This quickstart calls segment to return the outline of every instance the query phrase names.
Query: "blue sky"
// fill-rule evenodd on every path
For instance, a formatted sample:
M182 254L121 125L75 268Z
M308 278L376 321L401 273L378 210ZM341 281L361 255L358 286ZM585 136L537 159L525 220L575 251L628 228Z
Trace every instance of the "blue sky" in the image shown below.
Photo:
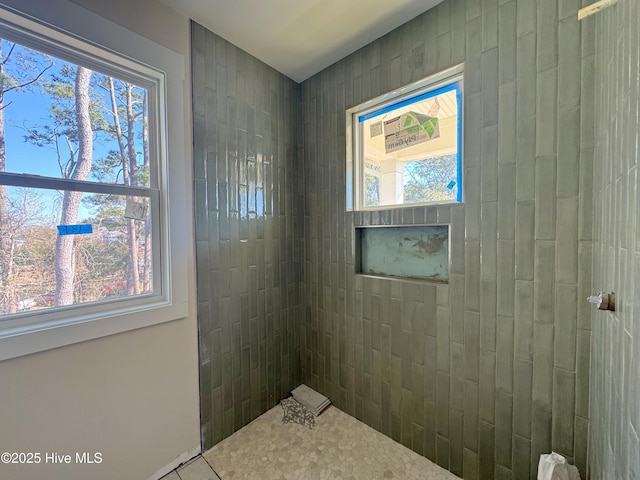
M40 147L24 140L28 128L41 128L52 121L49 110L52 105L53 98L36 85L23 89L6 92L4 104L6 155L6 172L23 173L61 178L61 172L53 146ZM29 56L33 59L43 59L39 54L18 45L13 52L10 61L4 69L8 75L19 75L26 70L19 62L21 56ZM118 150L117 140L101 135L94 135L94 146L93 159L104 158L110 150ZM76 66L59 59L54 59L54 66L47 71L41 79L50 79L52 75L59 75L66 64L75 70ZM40 191L45 202L53 206L59 193L55 192ZM65 139L59 142L63 162L69 158L69 152ZM103 102L110 104L105 92L93 88L92 95L102 95ZM10 48L7 40L2 40L2 51L5 56ZM139 132L136 136L136 147L138 151L142 150ZM90 214L84 206L80 213L80 220ZM37 67L36 73L29 72L24 78L32 79L41 68ZM124 129L124 119L120 119ZM99 75L94 73L93 80ZM90 175L90 180L97 180ZM24 79L18 79L18 83L22 82Z
M55 152L52 148L42 148L25 141L24 137L27 133L26 128L41 127L50 122L50 116L49 109L52 104L52 98L35 85L29 88L18 90L12 90L5 95L5 135L7 155L7 171L17 173L27 173L57 177L61 176ZM117 144L114 139L106 140L103 135L100 141L94 141L94 158L106 155L110 149L117 149ZM75 69L74 65L59 59L54 59L54 66L48 70L42 78L49 79L52 74L59 75L64 65L68 65ZM30 51L19 46L12 55L12 59L19 54ZM63 140L61 144L63 154L69 153ZM7 42L3 40L3 52L9 50L6 46ZM9 65L9 75L11 67L16 68L15 64Z
M48 112L48 103L44 103L41 97L33 93L14 91L7 93L4 103L13 102L4 109L5 117L5 131L7 171L17 173L29 173L33 174L60 177L60 172L53 152L33 145L22 140L26 132L22 125L36 126L45 123Z

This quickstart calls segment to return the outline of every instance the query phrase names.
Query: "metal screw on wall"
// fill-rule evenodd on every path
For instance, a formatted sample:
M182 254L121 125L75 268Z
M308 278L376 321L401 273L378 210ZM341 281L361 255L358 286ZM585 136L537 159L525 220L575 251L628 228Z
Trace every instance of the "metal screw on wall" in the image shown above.
M615 311L615 293L613 292L608 293L604 292L600 292L595 296L590 296L586 299L591 303L597 306L598 310L604 310Z

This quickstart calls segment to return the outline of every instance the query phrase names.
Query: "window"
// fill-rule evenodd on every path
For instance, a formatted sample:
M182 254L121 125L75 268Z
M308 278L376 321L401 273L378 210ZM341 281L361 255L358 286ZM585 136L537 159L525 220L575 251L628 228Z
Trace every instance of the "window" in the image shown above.
M456 67L372 100L347 111L347 177L348 181L347 204L351 209L360 210L409 205L454 203L462 201L462 67Z
M0 343L1 359L186 316L186 269L179 264L187 263L184 242L189 226L183 211L188 210L184 155L184 129L167 129L167 112L183 115L182 83L185 65L181 56L64 0L52 0L54 4L46 15L60 24L54 28L10 10L2 10L0 29L0 136L6 148L0 148ZM25 340L14 340L28 333L48 336L30 342L41 346L25 348ZM61 31L82 30L87 41ZM179 88L171 94L166 83L173 82ZM63 335L56 329L77 326Z
M159 217L157 134L156 112L157 86L152 78L133 76L111 71L85 67L82 57L72 62L7 39L9 32L0 40L0 61L3 73L0 95L4 122L0 124L0 134L6 146L0 153L0 318L19 312L31 312L70 305L113 300L157 292L160 287L158 271L152 267L159 263L157 235L152 234Z

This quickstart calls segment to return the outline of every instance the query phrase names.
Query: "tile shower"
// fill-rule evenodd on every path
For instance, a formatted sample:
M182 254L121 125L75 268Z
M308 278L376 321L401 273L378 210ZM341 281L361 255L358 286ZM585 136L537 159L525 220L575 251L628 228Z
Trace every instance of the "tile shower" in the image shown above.
M596 57L596 118L601 120L597 123L596 146L596 162L594 172L594 251L593 280L594 292L601 290L615 290L618 301L615 313L598 311L593 314L593 335L591 385L591 427L589 458L591 478L640 478L640 293L640 187L638 183L639 133L640 51L640 1L624 1L599 16L596 25L597 50Z
M300 109L300 86L194 22L192 26L192 41L197 278L202 446L206 450L276 404L301 382L300 336L304 305L300 297L302 270L300 255L302 239L300 178L303 172L298 167L299 132L296 127Z
M553 449L575 461L584 477L586 471L589 404L590 305L578 300L591 294L593 189L596 20L577 22L578 0L448 0L298 85L199 25L192 24L197 259L200 342L202 448L207 449L270 408L302 381L329 397L337 407L464 478L534 478L539 454ZM464 205L355 212L345 211L345 109L458 63L464 63ZM355 274L354 233L356 226L450 224L449 284L440 285L363 277Z

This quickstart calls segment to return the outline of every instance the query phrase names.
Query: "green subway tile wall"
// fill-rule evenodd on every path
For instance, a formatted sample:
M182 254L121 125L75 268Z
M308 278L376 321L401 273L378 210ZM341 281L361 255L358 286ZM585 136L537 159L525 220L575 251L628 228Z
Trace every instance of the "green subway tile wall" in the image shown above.
M591 264L594 33L576 20L581 1L448 0L304 82L304 297L306 305L303 333L302 379L331 399L340 408L466 479L535 478L540 454L554 450L570 458L585 475L588 383L590 306L577 300L589 295ZM464 205L345 213L345 109L464 61L464 76ZM354 276L354 225L451 223L450 285L444 286Z
M595 98L596 120L594 186L594 244L593 291L614 291L616 295L616 312L594 311L591 361L590 425L584 422L576 425L576 440L589 430L589 471L592 479L625 479L640 478L640 296L640 189L638 173L639 144L640 82L640 1L621 0L614 6L587 20L590 29L594 29L597 38L595 64L596 93ZM578 337L577 358L588 358L589 337ZM590 405L582 400L580 407L586 409Z
M576 21L581 0L445 0L441 4L298 85L201 27L193 24L193 71L198 293L201 357L202 435L205 449L257 416L303 381L329 397L336 406L466 479L536 478L539 455L553 449L575 461L584 477L586 471L589 394L590 305L578 300L589 295L591 282L595 26ZM345 211L345 109L459 63L464 63L464 205L355 212ZM360 225L451 224L451 260L448 286L355 276L354 228Z
M196 217L198 318L200 349L201 433L203 449L209 448L275 405L300 383L300 320L303 316L303 304L300 298L301 270L300 249L302 209L299 191L298 144L295 135L300 109L300 86L291 80L196 23L192 23L192 48Z

